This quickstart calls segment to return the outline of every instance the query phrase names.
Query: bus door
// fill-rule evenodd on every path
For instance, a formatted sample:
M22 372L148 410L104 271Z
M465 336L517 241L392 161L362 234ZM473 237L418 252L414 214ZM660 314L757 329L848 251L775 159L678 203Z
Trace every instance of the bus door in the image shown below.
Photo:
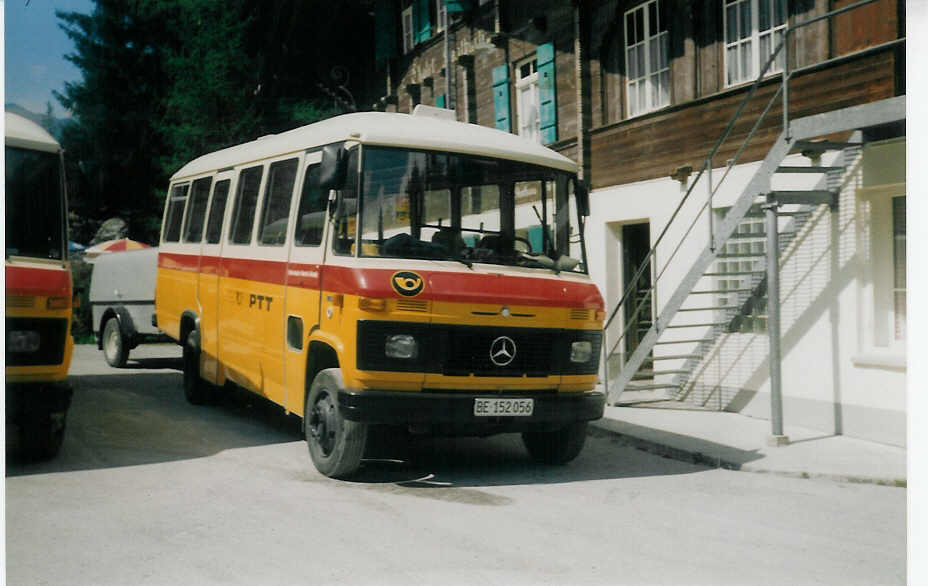
M284 308L288 250L287 239L297 177L302 159L302 155L288 155L269 162L262 197L259 205L252 253L255 264L248 280L248 291L241 308L251 324L254 334L250 339L251 354L250 361L258 363L258 371L253 374L259 392L280 405L285 405L284 362L285 332Z
M222 254L223 229L232 181L234 177L232 169L218 172L214 178L208 209L205 214L205 229L201 246L198 293L201 306L200 321L201 345L201 376L213 384L222 385L224 381L219 366L219 273L220 261Z
M306 155L297 191L298 200L292 230L293 237L290 244L283 317L285 335L284 346L285 375L287 384L286 405L287 410L302 413L308 351L307 342L310 332L319 321L321 272L324 259L324 245L327 222L328 192L321 189L319 184L321 153L317 151Z

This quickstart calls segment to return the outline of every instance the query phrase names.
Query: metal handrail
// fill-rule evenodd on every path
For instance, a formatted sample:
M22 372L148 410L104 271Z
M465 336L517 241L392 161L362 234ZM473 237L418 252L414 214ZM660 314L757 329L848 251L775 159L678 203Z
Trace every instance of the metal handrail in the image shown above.
M706 209L710 208L709 204L754 137L773 105L783 95L783 125L785 134L789 135L788 83L794 72L790 73L788 45L791 33L801 28L872 3L877 0L863 0L856 3L807 20L785 27L781 41L772 52L708 156L699 171L662 230L656 241L630 280L619 301L603 326L604 340L607 330L632 293L649 266L653 264L657 250L704 173L711 172L713 159L728 139L735 125L781 51L785 53L782 82L762 111L748 134L742 142L735 155L729 162L721 179L710 187L707 199L697 212L689 226L660 270L652 273L652 283L645 289L646 297L652 296L658 283ZM626 337L631 324L627 324L605 357L606 376L608 380L608 360ZM632 316L637 316L646 302L642 300L636 303ZM714 246L714 234L710 224L710 243ZM656 300L651 299L652 310Z

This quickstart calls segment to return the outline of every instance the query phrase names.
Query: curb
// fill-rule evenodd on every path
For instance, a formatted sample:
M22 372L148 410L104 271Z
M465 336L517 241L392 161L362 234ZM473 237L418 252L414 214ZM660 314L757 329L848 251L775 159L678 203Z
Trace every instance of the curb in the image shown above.
M688 463L729 470L804 479L816 479L855 484L867 484L903 488L907 488L907 479L884 478L799 471L775 470L751 463L744 464L728 460L723 457L677 447L656 440L644 438L615 430L598 422L592 422L588 428L590 436L602 438L609 438L620 445L632 448L665 458Z

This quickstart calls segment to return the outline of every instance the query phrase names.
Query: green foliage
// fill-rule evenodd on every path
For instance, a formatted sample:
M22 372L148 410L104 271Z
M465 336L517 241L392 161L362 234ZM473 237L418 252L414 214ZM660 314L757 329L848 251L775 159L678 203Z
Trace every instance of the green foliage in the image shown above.
M152 244L157 242L168 178L187 162L202 154L353 110L355 94L369 104L380 86L368 77L373 49L373 20L364 1L326 2L318 0L227 0L219 3L212 0L95 0L92 13L56 12L60 26L74 43L75 51L65 57L82 71L82 80L67 84L55 97L74 117L63 127L61 141L65 148L71 209L82 222L71 231L87 242L89 227L115 215L129 222L129 237Z

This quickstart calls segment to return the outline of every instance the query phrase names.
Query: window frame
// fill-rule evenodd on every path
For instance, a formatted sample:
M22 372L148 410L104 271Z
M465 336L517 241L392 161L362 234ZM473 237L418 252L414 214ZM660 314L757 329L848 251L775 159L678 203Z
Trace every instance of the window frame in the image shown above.
M300 197L297 203L293 243L293 247L318 247L322 245L325 235L325 227L328 220L329 202L329 193L318 186L318 180L321 170L321 160L313 162L309 162L304 165L303 181L300 187ZM306 213L322 213L323 223L318 235L318 240L314 239L307 243L305 234L300 231L300 221L303 210L303 204L309 182L314 179L316 180L316 187L320 192L319 201L322 205L317 209L311 207Z
M190 189L192 182L188 180L184 180L170 185L168 193L168 199L162 224L162 234L161 241L164 243L180 243L183 232L183 223L186 212ZM172 225L175 211L178 212L178 218L176 226ZM179 189L183 189L183 196L176 196L175 191ZM176 236L171 235L176 227ZM179 209L174 206L180 203Z
M434 35L446 30L448 21L447 14L447 8L445 0L435 0L436 21Z
M231 245L248 246L252 244L254 240L255 228L259 201L266 174L265 169L266 165L264 163L238 169L235 194L228 233L228 243ZM251 225L247 240L241 241L237 240L239 219L241 211L242 196L246 185L244 178L245 174L255 170L259 170L258 184L255 191L254 202L254 206L251 212Z
M221 172L214 177L210 199L209 208L206 214L206 221L204 229L203 241L207 245L219 245L222 241L222 237L225 226L225 218L228 207L228 202L229 196L232 191L232 174ZM224 187L225 191L221 211L217 206L217 192ZM212 230L218 222L218 230L215 234L215 239L211 238Z
M188 191L188 199L184 216L181 242L189 244L197 244L202 243L213 184L213 175L200 177L192 181L191 187ZM191 234L191 230L198 221L197 234ZM201 190L205 181L206 186L205 190ZM197 200L198 195L203 199ZM197 206L202 206L198 211Z
M649 0L623 13L623 53L625 68L626 111L629 118L637 116L665 108L672 104L669 48L670 38L669 23L661 22L664 16L661 0ZM658 51L657 60L665 62L664 66L658 69L653 63L651 45L653 41ZM644 29L640 41L637 34L631 35L629 29L630 16L636 29L640 26ZM636 59L635 72L639 74L632 78L632 51L642 57ZM640 96L643 90L644 105L637 99L631 97L636 94ZM652 28L652 19L657 19L657 24ZM656 34L650 35L651 30L656 30ZM661 87L665 87L665 91L661 93ZM633 38L635 43L629 43Z
M537 54L515 62L515 78L517 129L518 135L541 144L541 121L539 85L539 76L537 64ZM526 94L532 96L534 101L533 105L535 110L533 119L529 118L529 113L524 109L528 107L523 105L523 98ZM529 75L523 76L523 67L530 67Z
M411 4L402 10L401 15L401 23L403 47L403 53L406 54L411 52L415 46L415 36L413 12L413 5Z
M293 197L299 173L300 157L290 157L270 162L261 200L261 212L255 241L258 246L273 247L280 247L286 245L289 228L289 221L293 204ZM292 165L292 179L288 190L284 184L282 191L275 191L275 182L276 174L285 170L287 165ZM277 203L278 197L286 197L286 213L280 218L269 222L268 213L272 210L271 205ZM265 242L265 230L281 219L284 223L283 228L280 232L282 239Z
M752 82L758 77L762 66L776 46L782 39L789 22L788 0L724 0L722 7L723 67L724 87L732 87ZM734 14L740 14L741 5L750 7L750 33L746 36L739 30L743 22L741 18L736 19L735 40L729 40L729 7L734 7ZM777 74L784 70L785 55L782 51L768 70L766 76ZM768 20L770 27L761 31L761 14L760 1L766 2L769 9ZM750 49L750 68L746 70L741 51L746 45ZM737 63L734 67L739 74L733 79L730 75L730 54L736 55ZM766 53L762 57L761 44L765 38L771 40ZM782 6L782 22L777 24L777 6Z

